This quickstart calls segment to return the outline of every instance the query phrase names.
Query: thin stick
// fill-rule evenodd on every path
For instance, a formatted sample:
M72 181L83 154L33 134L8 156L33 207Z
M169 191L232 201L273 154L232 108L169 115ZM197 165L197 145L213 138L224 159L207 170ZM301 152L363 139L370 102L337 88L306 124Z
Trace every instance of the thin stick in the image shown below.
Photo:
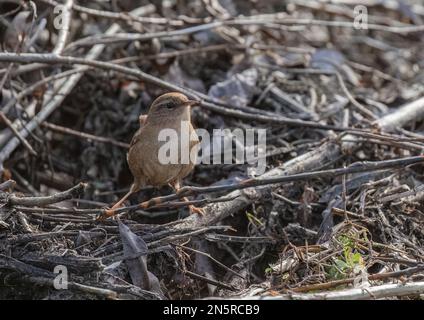
M170 20L165 18L143 17L138 16L131 13L119 12L115 12L100 10L89 8L74 4L72 8L76 11L94 16L116 20L121 20L131 22L159 24L182 25L182 20ZM143 15L155 12L156 8L152 5L147 5L140 8L141 13L138 14ZM61 4L53 0L34 0L48 4L55 7Z
M32 197L18 197L14 194L10 195L7 199L7 203L10 205L36 206L43 206L59 202L73 198L80 195L84 190L87 184L83 183L79 183L79 184L65 191L54 194L50 196Z
M236 26L237 25L264 25L272 23L274 24L293 25L315 26L336 27L349 28L355 30L355 23L350 21L323 20L309 19L302 19L282 17L280 19L277 12L276 17L271 17L267 19L263 19L261 20L258 16L254 16L241 19L230 20L225 22L226 25ZM418 33L424 31L424 25L420 25L416 26L415 25L399 26L386 26L377 24L373 24L369 23L367 26L369 30L375 30L392 33L401 34Z
M61 13L63 25L60 26L59 33L57 39L57 41L52 53L55 54L60 55L63 51L65 47L66 41L68 37L70 28L71 16L72 8L73 4L73 0L66 0L65 5L62 5L62 13Z
M194 279L203 281L219 287L221 287L228 290L235 291L236 289L222 282L212 279L205 277L187 270L183 272L185 273L184 274Z
M208 96L190 89L183 88L163 80L141 71L112 63L80 58L65 56L57 56L49 54L26 54L0 53L0 61L18 62L22 63L29 62L36 62L52 64L80 64L107 70L111 70L136 77L145 81L170 90L182 92L191 98L201 101L201 106L212 111L225 115L247 120L251 120L268 123L301 127L306 127L329 130L340 131L351 130L356 131L360 129L342 127L322 124L318 122L286 118L276 114L268 113L269 115L257 114L261 111L255 108L247 107L240 108L236 110L221 106Z
M9 188L13 188L16 184L17 183L13 180L8 180L6 181L5 181L1 183L0 184L0 191L2 191Z
M4 106L2 111L6 114L7 114L14 105L24 97L30 94L37 88L51 81L58 80L67 77L76 73L81 73L89 69L89 67L80 67L82 68L78 68L70 70L64 71L64 72L49 76L41 80L36 82L25 89L21 91L14 97L7 102Z
M375 115L364 106L355 99L348 89L343 79L343 78L339 72L335 72L336 78L337 78L342 89L346 96L352 104L356 107L359 112L373 120L377 119Z
M289 25L312 26L341 27L355 29L355 24L350 21L331 21L311 19L288 18L285 12L263 15L254 15L247 17L223 21L217 20L210 23L204 24L205 30L226 25L230 26L257 25L270 28L274 24ZM74 4L73 9L77 11L105 18L121 20L132 22L163 24L167 24L179 26L183 25L183 20L171 20L164 18L139 17L126 13L119 13L107 11L102 11L84 7ZM415 33L424 31L424 25L387 26L383 25L369 23L366 27L370 30L375 30L393 33L404 34ZM52 6L60 5L59 3L53 0L35 0L46 3Z
M95 287L84 284L76 283L78 282L69 281L67 284L67 289L82 292L86 294L97 295L95 296L101 297L105 299L109 299L114 300L118 298L117 292L111 290L98 287ZM33 276L26 275L21 278L21 281L26 281L31 283L35 285L41 286L54 287L54 279L49 278L45 277Z
M26 138L21 135L19 131L15 128L13 124L7 117L4 113L0 111L0 117L3 122L10 128L13 133L25 147L33 156L37 156L37 153L32 147L26 139Z
M247 179L235 184L204 187L191 187L187 186L183 187L175 194L153 198L139 204L120 208L115 210L116 214L129 210L141 208L146 209L164 202L182 198L188 196L226 191L231 191L249 188L296 181L306 181L310 179L322 178L333 178L337 176L348 174L380 170L389 168L402 167L424 162L424 156L416 156L398 159L394 159L372 162L368 161L355 163L347 167L325 170L300 173L296 174L254 179ZM105 214L99 217L100 220L108 217Z
M75 136L85 139L115 145L122 148L127 149L129 148L129 144L115 140L116 139L110 138L102 137L82 132L61 126L47 122L42 122L42 126L57 132Z
M296 19L292 18L278 19L271 18L259 20L252 17L223 21L218 20L208 23L171 31L164 31L147 33L143 34L137 33L122 33L111 36L99 35L90 36L78 40L72 43L67 47L67 51L76 47L83 46L88 46L98 44L112 44L121 42L144 41L150 40L156 38L156 39L173 37L191 34L226 26L238 27L242 26L255 25L269 29L274 29L283 25L291 24L294 25L311 26L316 25L330 27L339 27L356 29L354 23L347 21L331 21L308 19ZM424 31L424 26L404 25L406 26L387 26L375 24L368 24L368 29L400 34L406 34L420 32Z
M404 296L419 295L424 293L424 282L413 282L411 283L387 284L365 288L359 288L337 291L330 291L317 293L299 294L295 293L283 295L266 297L260 296L249 296L248 299L291 300L353 300L374 299L378 299L397 296Z
M328 289L347 284L354 282L356 278L349 278L347 279L337 280L324 283L321 283L294 288L291 288L290 291L299 292L308 292L308 291ZM416 273L420 272L424 270L424 264L402 270L390 272L374 274L368 276L368 280L381 280L389 278L397 278L401 276L412 275Z
M183 248L181 249L186 249L195 253L203 255L207 257L218 265L222 268L233 274L238 277L245 279L245 277L244 277L235 271L225 265L211 256L210 254L197 250L192 248L180 245L175 245L178 247Z

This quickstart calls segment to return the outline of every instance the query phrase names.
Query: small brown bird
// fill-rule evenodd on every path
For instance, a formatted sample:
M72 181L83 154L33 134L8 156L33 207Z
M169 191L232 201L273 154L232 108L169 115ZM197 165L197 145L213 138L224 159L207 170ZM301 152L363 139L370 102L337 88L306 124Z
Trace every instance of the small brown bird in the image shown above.
M134 178L134 181L128 193L110 209L106 210L105 216L109 217L114 215L114 210L122 205L125 200L133 193L138 191L143 187L149 185L156 187L160 187L165 185L169 185L177 192L181 186L181 180L189 174L193 169L195 165L197 152L193 152L192 156L187 163L179 161L176 163L164 164L159 161L159 151L164 142L159 140L159 133L164 129L168 129L175 130L178 136L178 144L186 137L182 137L182 128L181 123L185 121L188 123L190 139L188 147L190 151L198 145L199 141L197 136L191 123L190 111L192 106L200 105L198 101L190 100L183 94L176 92L171 92L160 96L153 102L147 115L140 115L140 128L135 134L132 139L127 156L127 162ZM189 205L190 213L196 212L202 215L203 209ZM182 200L188 201L186 197Z

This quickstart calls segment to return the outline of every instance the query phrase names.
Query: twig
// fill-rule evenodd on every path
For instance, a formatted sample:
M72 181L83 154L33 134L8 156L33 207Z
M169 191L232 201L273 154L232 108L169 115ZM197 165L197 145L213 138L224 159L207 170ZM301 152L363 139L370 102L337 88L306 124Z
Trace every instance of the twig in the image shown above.
M189 237L195 236L206 233L214 231L220 231L235 230L228 226L211 226L202 228L183 234L173 235L148 243L149 250L151 248L155 248L159 246L162 246L169 243L177 241L177 240L186 239Z
M24 97L30 94L37 88L49 82L61 79L77 73L81 73L89 69L89 67L81 67L83 68L79 68L70 70L57 74L49 76L29 86L20 92L6 103L4 106L2 111L6 114L7 114L14 105Z
M117 292L107 289L96 287L90 286L86 284L82 284L71 281L67 281L67 289L81 292L87 294L95 295L104 298L113 300L118 298ZM27 281L33 284L50 287L53 287L54 283L54 280L49 278L32 276L27 275L21 278L22 281Z
M303 19L289 18L283 13L273 13L275 14L263 15L255 15L248 17L224 21L215 21L206 25L210 25L209 29L214 27L213 23L218 25L215 27L227 25L229 26L250 25L260 25L266 27L272 27L272 24L293 25L305 25L335 27L341 27L355 29L354 23L349 21L330 21L310 19ZM183 24L181 20L170 20L163 18L138 17L127 13L119 13L107 11L102 11L84 7L77 5L73 5L74 10L105 18L115 19L133 22L161 24L167 24L179 26ZM424 30L424 26L416 26L412 25L400 26L387 26L376 24L368 24L367 27L371 30L377 30L386 32L404 34L420 32ZM50 5L55 6L60 4L53 0L35 0L37 1L41 1ZM151 7L148 8L152 11Z
M232 197L220 197L216 199L203 199L187 201L172 201L164 202L150 207L147 209L150 209L165 208L163 207L175 209L176 208L190 206L188 205L202 206L206 204L222 202L234 200L236 198Z
M141 61L147 59L166 59L179 56L206 52L226 50L234 48L239 49L247 49L243 46L234 46L226 44L221 45L213 45L202 47L198 47L172 51L168 52L163 52L140 57L141 56L127 57L114 60L110 62L122 64L123 63L134 62Z
M375 286L364 289L361 288L337 291L330 291L317 293L303 294L290 294L275 296L249 296L248 299L263 300L353 300L378 299L399 296L412 296L419 295L424 293L424 282L411 282L413 283L399 284L386 284L379 286Z
M399 108L394 112L386 116L380 120L375 122L375 124L382 128L386 130L392 130L397 127L412 121L417 121L422 118L424 111L424 96L407 105L407 108Z
M332 20L332 21L312 19L302 19L283 17L279 18L277 14L272 14L268 19L261 19L264 15L248 17L246 18L227 21L224 24L233 26L238 25L264 25L272 23L274 24L293 25L315 26L338 27L347 28L355 30L355 26L354 22L348 21L340 21ZM377 24L373 24L369 23L367 26L369 30L375 30L392 33L401 34L418 33L424 31L424 25L414 26L416 25L398 26L386 26ZM272 17L272 15L274 15L277 17Z
M364 132L354 132L346 131L346 134L349 134L362 137L371 138L370 141L380 140L384 141L388 141L388 143L392 144L395 146L402 147L406 149L410 149L421 150L424 148L424 144L420 143L421 144L413 143L411 142L414 141L423 141L424 137L420 139L416 138L407 138L396 135L389 135L372 133Z
M355 280L355 278L349 278L347 279L337 280L329 282L316 284L293 288L290 288L290 291L299 292L306 292L310 291L328 289L336 287L342 285L353 283ZM397 278L401 276L413 275L414 274L420 272L424 270L424 265L420 265L413 267L402 270L391 272L373 274L368 276L368 280L381 280L389 278Z
M106 11L89 8L74 4L73 7L74 10L94 16L116 20L121 20L131 22L147 23L158 24L167 24L179 26L183 23L179 20L169 20L165 18L139 17L141 16L134 15L134 13L116 12ZM139 8L139 15L144 15L155 12L156 8L150 4L143 7ZM57 6L61 4L53 0L34 0L37 1L43 2L52 6Z
M73 0L66 0L65 4L61 6L63 10L61 14L62 22L63 23L60 27L59 33L57 38L57 42L54 49L52 53L55 54L59 55L62 53L66 43L67 38L69 34L71 19Z
M245 244L250 243L248 244L255 243L266 243L275 244L276 242L277 241L269 237L265 237L243 236L238 236L222 234L209 234L205 236L207 240L217 242L229 242Z
M235 291L236 289L222 282L212 279L205 277L187 270L183 272L185 273L184 274L194 279L203 281L207 283L209 283L216 286L221 287L228 290Z
M56 203L76 197L80 195L84 190L87 184L83 183L79 183L79 184L66 191L54 194L50 196L38 197L18 197L14 194L10 195L7 199L7 204L10 205L36 206L43 206L51 204Z
M269 112L265 115L261 113L260 109L248 107L240 107L239 110L234 110L224 103L218 102L222 105L226 105L226 107L221 106L214 102L208 102L215 100L203 94L190 89L186 89L163 80L141 71L112 63L80 58L65 56L57 56L49 54L26 54L0 53L0 61L18 62L22 63L27 62L36 62L52 64L57 64L84 65L107 70L111 70L133 76L169 90L178 91L183 93L190 97L201 101L201 106L220 114L234 117L246 120L251 120L273 124L286 125L300 127L307 127L319 129L339 131L354 130L364 131L363 130L354 128L347 128L336 126L322 124L318 122L286 118Z
M37 153L32 147L26 139L25 137L24 137L17 131L12 122L8 119L4 113L0 111L0 117L3 123L4 123L10 128L13 133L25 147L33 156L37 156Z
M4 182L0 183L0 191L2 191L6 189L13 188L16 184L17 183L13 180L9 180L11 179L8 180Z
M117 34L111 37L102 35L90 36L76 41L68 46L67 50L80 46L99 44L109 44L121 42L138 41L144 41L156 38L173 37L191 34L207 30L214 29L226 26L238 27L243 26L257 25L263 28L274 29L279 25L290 25L312 26L316 25L330 27L339 27L355 29L355 23L348 21L330 21L309 19L281 18L274 18L271 16L268 18L257 19L257 15L245 18L222 21L218 20L208 23L177 30L169 31L153 32L144 34L134 33L127 33ZM375 24L367 24L368 29L401 34L417 33L424 31L424 26L405 25L401 26L387 26Z
M376 116L364 106L355 99L348 89L343 79L343 78L339 72L335 72L336 78L337 78L342 89L346 96L349 100L356 108L359 112L373 120L376 120Z
M233 270L214 258L209 254L192 248L185 246L179 245L175 245L178 247L184 249L203 255L207 257L218 265L222 268L226 270L230 273L234 274L234 275L239 277L243 279L245 279L246 278L240 275L240 274Z
M45 277L53 277L53 273L43 269L27 264L16 259L5 255L0 253L0 269L6 269L20 272L21 273Z
M30 212L37 213L35 212L50 214L69 214L82 215L97 214L101 213L101 209L91 209L69 208L61 208L63 207L55 208L39 208L29 207L19 206L15 206L16 209L20 211L26 212Z
M21 234L19 235L15 238L8 240L8 243L12 245L20 244L24 244L36 241L38 241L51 238L57 236L65 237L66 236L76 236L78 235L78 231L55 231L51 232L36 233L28 234Z
M155 206L164 202L169 201L188 196L226 191L231 191L281 183L299 181L306 181L310 179L322 178L330 178L342 175L362 172L366 172L398 167L402 167L419 163L424 162L424 156L406 157L405 158L371 162L372 161L354 163L348 167L333 169L301 173L290 175L285 175L267 178L247 179L235 184L205 187L194 187L186 186L182 188L175 194L154 198L136 205L120 208L115 211L117 213L138 208L145 209Z
M42 126L52 130L58 132L75 136L85 139L99 142L112 144L122 148L127 149L129 148L129 144L115 140L116 139L110 138L102 137L82 132L77 131L72 129L61 126L47 122L42 122Z

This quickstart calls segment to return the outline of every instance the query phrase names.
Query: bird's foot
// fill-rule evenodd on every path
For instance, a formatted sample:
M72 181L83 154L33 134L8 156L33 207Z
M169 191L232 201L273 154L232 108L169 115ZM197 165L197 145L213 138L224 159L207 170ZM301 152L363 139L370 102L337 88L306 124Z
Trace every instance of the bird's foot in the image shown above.
M201 216L203 216L205 214L205 210L203 208L194 206L195 205L189 205L189 210L190 214L196 213L197 214Z
M108 208L104 209L104 211L95 219L98 221L102 221L107 219L108 218L112 217L116 215L116 208L111 207L113 208Z

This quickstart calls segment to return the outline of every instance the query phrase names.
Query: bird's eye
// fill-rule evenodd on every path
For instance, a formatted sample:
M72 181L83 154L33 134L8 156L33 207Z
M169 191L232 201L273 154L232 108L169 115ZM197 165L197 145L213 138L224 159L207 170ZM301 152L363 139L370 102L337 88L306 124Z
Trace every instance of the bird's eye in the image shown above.
M174 101L169 101L171 102L164 103L162 106L162 108L165 108L169 110L174 109L177 107L178 107L178 103Z

